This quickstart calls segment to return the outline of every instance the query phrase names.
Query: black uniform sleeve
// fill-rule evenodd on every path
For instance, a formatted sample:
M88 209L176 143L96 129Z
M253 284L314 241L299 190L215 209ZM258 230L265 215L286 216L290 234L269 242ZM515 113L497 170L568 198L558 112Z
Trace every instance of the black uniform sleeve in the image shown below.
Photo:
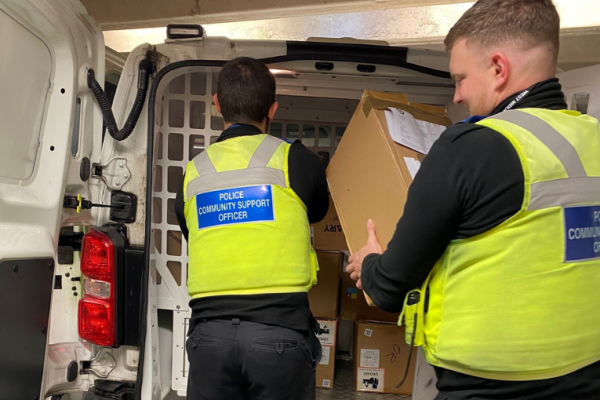
M524 179L521 164L515 150L508 140L499 133L488 128L470 124L459 124L445 131L425 159L410 188L404 211L386 251L381 255L371 254L364 259L361 277L364 290L381 309L390 312L400 312L407 292L421 285L451 240L475 236L498 225L518 212L522 204L524 193Z
M297 141L291 145L289 152L288 162L290 186L304 203L308 210L308 218L310 223L315 223L321 221L327 213L329 205L328 189L324 165L318 156L309 150L300 142Z
M176 195L175 204L174 209L175 207L175 212L179 226L181 230L182 234L186 241L188 241L188 237L189 233L185 217L184 210L183 184L185 180L185 173L182 179L182 184L178 191Z

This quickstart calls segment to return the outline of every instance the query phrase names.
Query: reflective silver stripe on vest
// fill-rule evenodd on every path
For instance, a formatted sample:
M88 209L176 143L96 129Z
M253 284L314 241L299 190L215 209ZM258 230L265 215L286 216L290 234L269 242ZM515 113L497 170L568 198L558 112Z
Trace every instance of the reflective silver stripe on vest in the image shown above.
M266 167L269 162L273 156L278 147L283 143L283 141L272 136L266 136L254 153L248 165L247 169L253 168Z
M574 146L560 133L546 122L540 118L531 114L517 110L511 110L494 116L491 118L509 122L519 126L525 129L531 133L543 143L561 162L570 178L577 178L587 176L582 162Z
M218 173L215 168L206 151L205 151L198 155L194 159L194 163L199 176L203 176L205 175Z
M186 193L186 197L188 200L197 194L217 190L239 187L258 185L266 185L271 184L281 186L287 188L284 172L273 168L254 168L248 169L227 171L197 178L188 183Z
M574 205L587 205L600 204L600 177L587 177L583 178L572 178L540 182L531 185L531 197L528 209L530 211L539 210L552 207L564 207Z
M588 177L582 162L576 150L566 138L541 118L519 110L512 110L495 115L491 118L510 122L527 130L542 142L560 161L568 174L568 178L548 181L538 182L531 185L531 194L528 210L531 211L554 207L564 207L574 205L585 205L600 204L600 177Z
M206 151L200 154L194 159L194 163L198 172L199 176L188 183L186 193L186 199L190 199L197 194L211 191L236 187L272 184L287 188L287 184L284 171L278 169L266 167L277 149L284 141L271 136L266 136L253 154L247 168L229 171L217 172Z

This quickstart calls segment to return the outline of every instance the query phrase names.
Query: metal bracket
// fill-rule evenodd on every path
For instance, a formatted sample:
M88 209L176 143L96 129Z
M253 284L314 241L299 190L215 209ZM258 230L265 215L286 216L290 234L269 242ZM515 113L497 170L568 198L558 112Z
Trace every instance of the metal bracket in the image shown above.
M127 159L122 157L116 157L112 159L104 166L95 163L92 167L92 178L101 179L107 186L110 190L121 190L127 181L128 182L131 177L131 173L127 166Z
M116 361L112 355L112 352L110 348L101 348L95 357L90 362L89 367L85 372L92 372L96 375L102 378L107 378L110 373L116 366Z

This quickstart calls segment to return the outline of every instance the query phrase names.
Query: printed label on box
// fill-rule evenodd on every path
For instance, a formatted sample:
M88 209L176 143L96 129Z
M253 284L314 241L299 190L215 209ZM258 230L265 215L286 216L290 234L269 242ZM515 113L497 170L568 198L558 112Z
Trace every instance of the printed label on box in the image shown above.
M336 224L329 224L325 225L325 227L322 232L335 233L343 233L343 230L341 224L339 224L339 218L335 216L334 221L338 223Z
M384 369L357 368L357 381L356 379L357 390L362 391L380 392L384 392Z
M324 365L329 365L329 361L330 357L331 347L327 346L323 346L322 349L322 356L321 360L319 364Z
M331 382L330 380L324 379L322 385L323 387L327 387L327 388L331 387Z
M348 297L352 299L357 299L358 295L358 289L356 288L346 288L346 297Z
M329 346L334 346L336 338L336 321L317 320L320 326L320 333L317 335L322 345Z
M360 367L373 368L379 368L380 351L377 349L361 349Z
M364 335L368 337L371 337L373 333L373 330L366 328L364 332Z

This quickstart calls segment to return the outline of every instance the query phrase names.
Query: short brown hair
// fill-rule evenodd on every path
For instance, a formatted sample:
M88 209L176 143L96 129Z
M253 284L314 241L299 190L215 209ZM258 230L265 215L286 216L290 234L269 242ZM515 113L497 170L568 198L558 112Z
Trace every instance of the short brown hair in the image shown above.
M260 61L247 57L239 57L226 63L220 72L217 87L217 95L223 117L226 122L239 123L260 123L267 117L271 105L275 102L276 90L275 78L266 65Z
M559 43L560 18L552 0L479 0L467 11L451 29L445 39L444 43L449 53L459 39L465 38L469 44L488 46L503 43L516 43L528 49L544 43L550 44L558 57Z

